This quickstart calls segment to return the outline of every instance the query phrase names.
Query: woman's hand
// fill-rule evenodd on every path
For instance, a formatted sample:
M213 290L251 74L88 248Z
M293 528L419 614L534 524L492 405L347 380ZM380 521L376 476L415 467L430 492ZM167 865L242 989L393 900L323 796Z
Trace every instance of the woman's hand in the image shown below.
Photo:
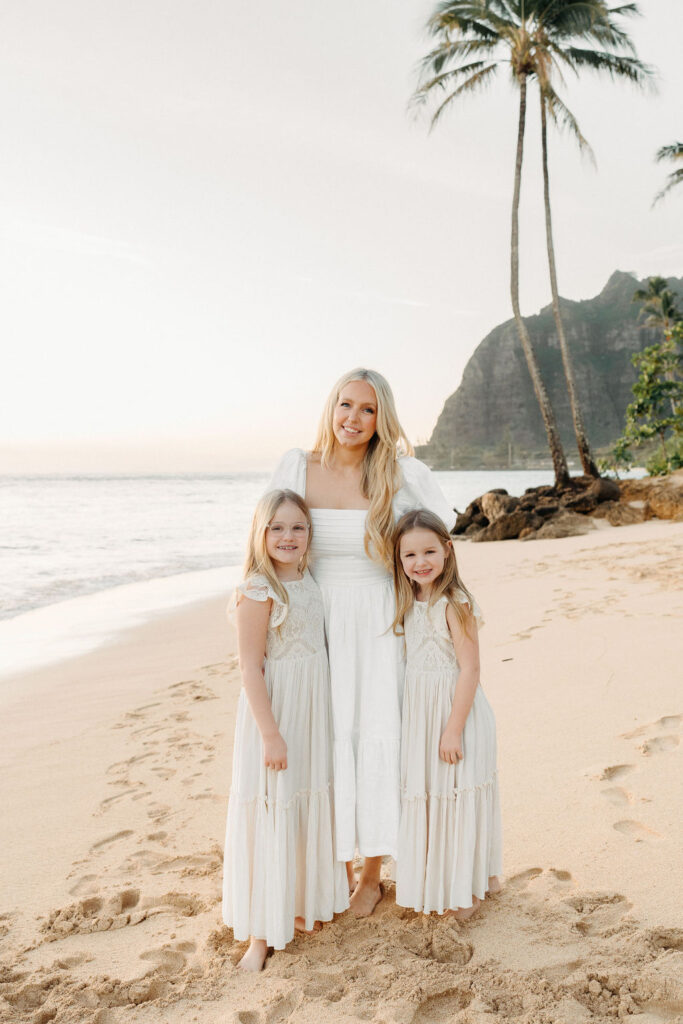
M462 730L458 729L455 725L448 723L442 735L439 746L439 756L442 761L449 764L456 764L464 758L462 742Z
M264 760L265 766L276 770L285 770L287 767L287 745L280 733L278 732L263 739L264 751Z

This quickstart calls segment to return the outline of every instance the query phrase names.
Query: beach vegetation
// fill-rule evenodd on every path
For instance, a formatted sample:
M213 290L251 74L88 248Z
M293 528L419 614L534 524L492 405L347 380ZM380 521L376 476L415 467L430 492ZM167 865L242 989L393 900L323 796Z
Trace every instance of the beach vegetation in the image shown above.
M430 122L435 126L445 111L461 99L488 86L502 66L507 68L519 96L518 121L511 222L510 267L510 292L515 323L543 420L557 484L565 487L569 481L569 472L554 412L541 374L537 356L519 308L519 210L528 85L532 80L539 84L547 251L555 322L571 407L575 435L584 473L599 476L585 431L560 309L550 203L547 139L547 119L571 132L583 150L590 150L575 118L555 89L555 80L563 81L563 71L570 70L577 74L586 69L643 84L652 73L637 57L631 40L618 21L621 17L638 13L637 3L628 3L613 7L601 0L454 0L440 0L427 25L437 43L422 61L421 81L413 99L417 104L439 97Z
M661 147L657 152L655 158L659 162L671 162L679 165L667 176L665 187L655 196L653 205L660 201L672 189L683 182L683 142L678 141L672 144Z

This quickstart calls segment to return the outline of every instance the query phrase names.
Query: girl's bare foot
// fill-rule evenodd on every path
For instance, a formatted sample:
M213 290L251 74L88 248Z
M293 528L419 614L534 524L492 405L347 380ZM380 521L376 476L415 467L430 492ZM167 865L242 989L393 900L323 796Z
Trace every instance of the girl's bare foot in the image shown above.
M381 882L377 883L367 883L361 878L350 900L350 905L355 917L360 918L370 916L384 895L384 890Z
M354 869L353 861L347 861L346 864L347 877L349 889L349 896L353 895L358 883L358 881Z
M295 917L294 923L295 931L305 934L310 935L316 934L322 930L322 923L319 921L315 921L312 929L306 929L306 923L304 917Z
M263 968L266 958L268 949L266 940L252 938L248 949L237 965L242 970L253 972L259 972Z
M502 886L500 881L497 876L490 876L488 882L488 887L487 894L493 895L498 893L502 890Z

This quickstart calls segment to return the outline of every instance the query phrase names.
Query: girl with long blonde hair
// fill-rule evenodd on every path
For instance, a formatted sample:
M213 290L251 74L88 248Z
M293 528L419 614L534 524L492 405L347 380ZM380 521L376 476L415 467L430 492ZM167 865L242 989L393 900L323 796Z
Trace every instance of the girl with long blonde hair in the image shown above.
M480 610L459 575L452 541L444 523L431 512L420 509L405 513L397 524L394 537L394 577L397 596L393 632L405 636L407 663L403 708L401 755L401 815L399 831L396 885L396 903L423 913L451 913L459 919L470 917L487 893L498 891L502 849L496 758L495 717L480 685L477 627L481 620Z
M383 856L396 856L400 807L399 777L400 713L404 671L403 641L393 634L392 538L395 520L410 507L429 507L451 522L455 518L430 470L416 459L398 418L391 389L385 378L376 371L360 368L344 374L334 386L325 405L312 451L293 449L284 455L271 481L271 486L288 487L304 497L310 509L314 532L310 555L311 572L322 591L330 664L334 736L334 775L337 858L346 862L353 912L358 916L370 915L382 895L380 872ZM357 886L352 863L357 851L365 859Z
M324 611L320 591L306 568L313 522L301 495L286 489L277 489L265 494L256 507L249 538L244 580L236 589L235 600L239 658L243 684L236 719L232 777L226 832L222 913L237 940L251 940L239 967L253 972L262 969L269 945L280 950L293 938L295 930L311 932L348 906L349 897L346 874L334 853L330 688L324 628Z

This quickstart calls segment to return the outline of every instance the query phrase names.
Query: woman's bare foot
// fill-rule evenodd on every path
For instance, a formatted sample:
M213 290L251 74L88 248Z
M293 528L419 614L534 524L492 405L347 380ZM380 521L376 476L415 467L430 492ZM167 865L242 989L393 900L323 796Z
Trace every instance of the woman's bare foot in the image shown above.
M350 905L355 917L360 918L370 916L384 895L384 891L381 882L375 883L364 882L362 876L350 900Z
M488 886L487 895L493 895L501 892L502 888L501 882L497 876L490 876L488 882Z
M448 911L449 915L459 921L464 921L470 919L481 905L481 900L475 896L473 896L473 902L471 907L465 908L459 908L456 910Z
M267 944L266 940L251 938L249 948L237 965L239 969L252 972L258 972L263 969L267 954Z
M315 921L312 929L306 929L306 923L304 917L295 917L294 923L295 931L308 935L316 934L322 930L322 922L318 921Z
M349 890L349 895L352 896L358 884L358 880L355 874L353 861L346 861L346 868Z

